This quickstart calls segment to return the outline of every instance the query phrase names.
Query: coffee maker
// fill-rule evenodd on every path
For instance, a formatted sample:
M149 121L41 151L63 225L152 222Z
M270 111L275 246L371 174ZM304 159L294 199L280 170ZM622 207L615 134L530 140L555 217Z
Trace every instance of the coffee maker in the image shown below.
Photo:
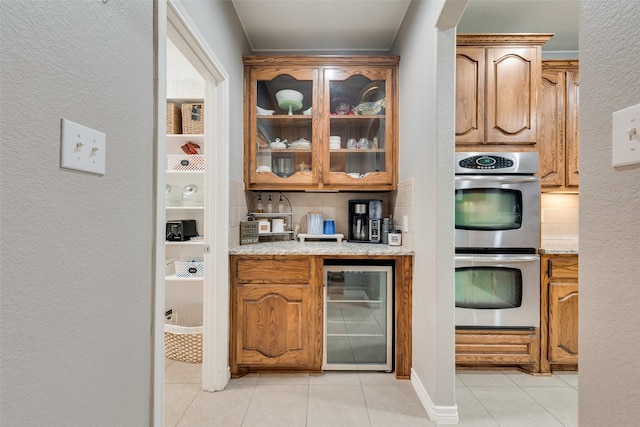
M380 243L381 239L382 207L382 200L372 199L357 199L348 201L348 213L349 217L348 242Z

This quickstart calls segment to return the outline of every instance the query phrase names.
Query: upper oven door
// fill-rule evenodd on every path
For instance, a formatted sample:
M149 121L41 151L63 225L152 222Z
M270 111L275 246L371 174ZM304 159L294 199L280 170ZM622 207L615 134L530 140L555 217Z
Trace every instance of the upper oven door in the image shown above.
M502 175L457 175L455 179L455 248L467 248L476 250L518 248L538 248L540 241L540 182L538 176Z

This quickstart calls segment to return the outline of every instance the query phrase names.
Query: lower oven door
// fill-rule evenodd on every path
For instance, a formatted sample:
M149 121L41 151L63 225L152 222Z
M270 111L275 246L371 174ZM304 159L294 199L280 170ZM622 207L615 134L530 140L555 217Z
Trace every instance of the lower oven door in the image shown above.
M540 319L540 260L538 255L508 254L456 254L455 261L455 317L456 327L494 328L511 327L524 328L539 327Z

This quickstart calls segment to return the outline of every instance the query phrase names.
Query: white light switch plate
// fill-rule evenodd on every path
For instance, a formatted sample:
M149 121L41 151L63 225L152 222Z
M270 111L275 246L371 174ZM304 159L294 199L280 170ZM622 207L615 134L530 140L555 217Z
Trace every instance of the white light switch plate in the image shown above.
M61 130L61 167L95 174L104 175L106 166L106 135L103 133L79 124L73 122L66 119L62 119Z
M640 163L640 104L628 108L614 112L612 118L612 165L613 167L630 165Z

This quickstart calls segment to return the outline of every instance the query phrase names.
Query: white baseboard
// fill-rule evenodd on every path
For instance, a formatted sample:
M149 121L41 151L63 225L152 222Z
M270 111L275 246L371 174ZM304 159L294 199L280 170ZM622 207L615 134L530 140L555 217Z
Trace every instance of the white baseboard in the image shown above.
M411 371L411 383L426 411L431 421L439 425L442 424L457 424L459 420L457 405L447 406L439 406L434 404L420 379L413 369Z

